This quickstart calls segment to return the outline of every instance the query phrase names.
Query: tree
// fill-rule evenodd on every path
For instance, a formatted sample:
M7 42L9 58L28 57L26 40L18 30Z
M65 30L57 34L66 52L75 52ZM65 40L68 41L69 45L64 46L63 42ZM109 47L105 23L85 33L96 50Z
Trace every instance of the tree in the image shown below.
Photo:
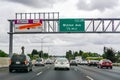
M66 52L66 58L69 60L73 59L72 51L70 50Z
M8 54L1 50L0 51L0 57L8 57Z
M82 56L83 52L82 50L79 50L79 56Z
M32 54L31 52L32 56L34 55L38 55L38 53L36 49L33 49Z
M76 50L73 54L74 58L77 56L79 56L79 54Z
M89 55L88 53L83 53L82 56L83 59L85 59L90 56Z
M39 51L38 53L40 58L41 57L42 59L43 55L43 51Z
M107 49L103 52L106 52L102 55L104 59L105 58L111 60L112 62L116 62L116 57L115 56L116 52L111 48L105 48Z
M45 59L49 57L48 53L44 53L43 55L45 56L43 56Z

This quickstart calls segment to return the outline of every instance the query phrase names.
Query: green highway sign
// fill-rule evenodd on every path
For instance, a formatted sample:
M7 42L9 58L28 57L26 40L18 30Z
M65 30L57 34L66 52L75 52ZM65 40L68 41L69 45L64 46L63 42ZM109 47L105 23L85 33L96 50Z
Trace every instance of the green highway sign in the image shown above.
M85 23L84 19L60 19L59 22L59 32L84 32L85 30Z

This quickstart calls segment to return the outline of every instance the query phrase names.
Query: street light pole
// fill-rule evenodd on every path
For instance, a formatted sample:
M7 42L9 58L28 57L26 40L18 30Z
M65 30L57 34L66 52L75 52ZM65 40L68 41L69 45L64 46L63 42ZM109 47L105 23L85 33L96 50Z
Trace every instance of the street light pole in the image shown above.
M42 53L43 51L43 41L46 37L47 38L49 37L45 36L39 39L41 39L41 51ZM41 57L41 59L43 55L42 54L41 52Z
M43 38L41 38L41 57L42 59L43 47Z
M43 48L43 41L46 37L47 36L41 38L41 59L43 55L42 56Z

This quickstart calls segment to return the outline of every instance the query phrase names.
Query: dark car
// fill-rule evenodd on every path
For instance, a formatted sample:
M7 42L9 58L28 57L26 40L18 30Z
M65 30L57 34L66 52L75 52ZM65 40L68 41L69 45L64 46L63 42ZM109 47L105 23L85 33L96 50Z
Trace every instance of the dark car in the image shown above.
M10 72L12 72L14 70L19 71L23 71L23 70L27 72L32 71L32 65L33 67L31 60L29 56L22 54L18 55L16 54L12 56L10 60L9 71Z
M107 59L103 59L102 61L101 59L97 66L99 68L103 68L104 67L112 69L112 62L111 61Z
M70 63L71 67L73 65L77 66L78 65L76 61L77 60L71 60Z
M99 60L89 60L88 62L88 66L97 66L97 65L99 62Z

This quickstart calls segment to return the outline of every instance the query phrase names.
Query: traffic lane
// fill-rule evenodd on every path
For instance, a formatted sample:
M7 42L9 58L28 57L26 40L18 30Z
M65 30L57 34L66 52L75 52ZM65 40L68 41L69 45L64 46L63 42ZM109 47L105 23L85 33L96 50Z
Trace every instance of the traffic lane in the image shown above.
M51 68L43 72L39 72L37 76L30 80L90 80L83 74L81 74L81 72L75 70L77 69L73 68L72 68L69 70L62 69L58 70L54 70L54 68Z
M79 66L78 69L81 73L82 72L87 75L91 78L95 80L120 80L120 74L119 74L115 72L110 72L109 69L104 69L106 68L102 69L97 69L99 68L95 67L90 66L92 67L86 66Z
M9 73L8 68L3 72L0 71L0 78L3 80L29 80L35 77L38 72L47 70L48 68L49 67L51 66L45 66L46 67L39 66L35 67L34 65L33 70L34 71L30 72L27 73L22 71L17 72Z

